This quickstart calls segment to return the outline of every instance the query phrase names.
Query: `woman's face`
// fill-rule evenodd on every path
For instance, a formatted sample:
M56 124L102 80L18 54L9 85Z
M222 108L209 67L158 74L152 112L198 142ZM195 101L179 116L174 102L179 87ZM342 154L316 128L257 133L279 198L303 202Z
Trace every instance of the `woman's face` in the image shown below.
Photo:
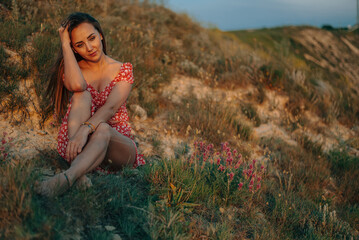
M103 48L101 40L103 38L101 34L96 30L92 24L88 23L83 23L72 30L71 35L71 40L74 51L78 53L81 57L88 61L97 62L100 58L103 53Z

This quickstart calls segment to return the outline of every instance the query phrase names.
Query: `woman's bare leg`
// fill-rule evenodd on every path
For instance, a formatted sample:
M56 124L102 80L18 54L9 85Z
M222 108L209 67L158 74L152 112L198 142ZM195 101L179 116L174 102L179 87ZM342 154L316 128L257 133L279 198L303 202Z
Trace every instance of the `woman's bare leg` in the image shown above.
M131 139L119 133L106 123L101 123L93 134L89 139L83 150L73 161L70 168L63 173L58 174L46 181L41 183L38 192L44 195L51 196L63 193L69 186L66 175L70 183L72 183L97 167L102 163L114 170L118 170L128 165L132 166L136 159L136 149Z
M91 116L91 110L92 98L91 93L87 91L82 91L84 92L75 92L72 97L71 109L68 118L68 134L69 140L77 132L83 122L87 121ZM76 184L81 188L86 188L91 186L92 184L90 179L85 175L82 176L82 177L77 180Z
M91 110L92 98L90 92L86 91L81 92L75 92L71 99L71 107L68 118L68 135L69 139L74 136L80 127L82 123L88 120L91 116ZM50 191L52 190L53 186L49 186L49 184L44 183L51 183L48 181L36 184L36 191L45 195L51 195ZM80 178L79 178L77 183L78 187L83 188L90 187L92 184L90 179L84 175ZM63 181L67 182L66 177L62 175L57 174L56 178L52 178L52 185L62 185Z
M98 167L102 162L102 166L106 166L113 170L118 170L128 165L132 166L136 159L136 149L131 139L119 133L106 123L101 123L93 134L82 152L74 160L70 168L66 171L71 181L74 181L82 176Z

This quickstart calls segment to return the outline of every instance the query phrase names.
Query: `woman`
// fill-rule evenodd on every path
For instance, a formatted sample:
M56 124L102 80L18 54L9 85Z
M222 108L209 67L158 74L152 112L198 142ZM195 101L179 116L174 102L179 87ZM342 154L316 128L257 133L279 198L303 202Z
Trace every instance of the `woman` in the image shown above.
M63 118L58 137L58 153L71 164L69 169L45 181L36 184L36 191L40 194L51 197L63 193L76 182L85 185L91 184L85 174L94 170L109 172L115 172L128 165L135 167L146 163L138 153L136 146L130 133L131 129L126 108L126 100L130 92L133 81L132 65L128 63L121 63L106 55L106 44L103 32L97 20L85 13L73 13L66 20L59 29L62 46L58 59L51 73L48 93L55 106L55 112L60 115L64 113L68 98L68 91L73 92L66 114Z

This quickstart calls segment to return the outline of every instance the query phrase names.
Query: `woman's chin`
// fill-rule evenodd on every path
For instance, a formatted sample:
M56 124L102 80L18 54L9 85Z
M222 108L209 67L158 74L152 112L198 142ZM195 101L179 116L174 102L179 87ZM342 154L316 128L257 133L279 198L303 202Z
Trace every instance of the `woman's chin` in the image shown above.
M93 56L90 55L85 58L87 62L88 61L93 62L97 62L102 58L103 54L104 53L98 54L100 53L97 53Z

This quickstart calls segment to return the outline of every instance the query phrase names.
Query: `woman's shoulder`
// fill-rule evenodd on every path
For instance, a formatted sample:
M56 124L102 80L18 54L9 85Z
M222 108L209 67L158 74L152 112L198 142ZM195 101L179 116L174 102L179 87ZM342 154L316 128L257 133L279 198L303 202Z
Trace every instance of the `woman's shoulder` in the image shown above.
M113 67L117 69L119 73L120 72L126 70L132 70L132 66L133 67L131 63L129 62L121 62L109 57L109 64L113 65Z

